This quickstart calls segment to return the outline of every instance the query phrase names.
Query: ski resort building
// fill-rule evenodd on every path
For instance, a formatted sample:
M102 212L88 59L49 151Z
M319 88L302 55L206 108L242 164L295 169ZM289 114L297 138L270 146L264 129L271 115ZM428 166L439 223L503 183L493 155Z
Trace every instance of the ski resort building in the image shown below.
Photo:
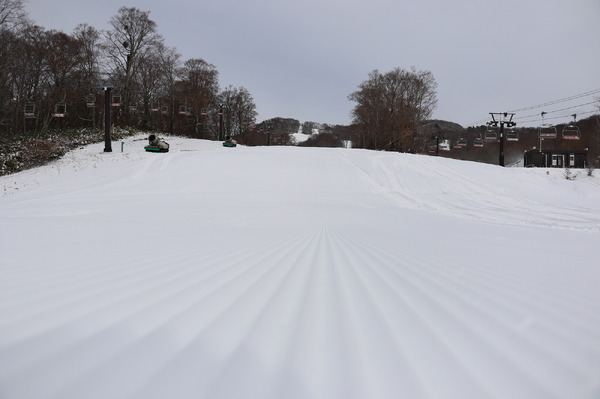
M536 149L524 152L524 167L545 167L568 168L584 168L588 166L587 157L587 149L581 151L559 150L544 150L540 151Z

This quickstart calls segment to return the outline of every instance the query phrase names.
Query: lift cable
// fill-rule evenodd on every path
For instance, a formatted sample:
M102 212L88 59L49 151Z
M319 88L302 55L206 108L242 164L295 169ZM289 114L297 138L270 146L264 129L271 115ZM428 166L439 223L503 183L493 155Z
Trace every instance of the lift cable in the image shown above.
M516 112L523 111L540 108L545 107L572 100L588 96L595 94L600 94L600 89L594 89L596 90L589 91L584 93L578 94L552 101L532 106L525 107L513 110L508 112Z
M598 101L593 101L586 103L572 106L556 110L548 111L547 110L546 114L549 114L563 111L581 107L593 104L598 103ZM537 112L536 114L532 114L515 118L515 120L518 120L528 118L539 115Z
M545 107L589 96L596 94L600 94L600 88L586 92L543 103L536 105L519 108L508 112L513 113ZM598 103L598 99L587 103L565 108L559 110L551 111L546 112L551 113L558 112L583 106ZM490 120L488 118L484 118L467 125L470 126L478 126L483 124ZM537 114L514 118L518 120L525 118L531 117ZM582 115L592 113L595 111L580 113ZM519 123L527 123L532 121L523 121ZM557 118L547 118L550 119L559 119ZM540 121L538 119L534 121Z
M596 113L598 113L597 109L592 111L584 112L578 112L577 114L578 116L591 114ZM548 120L563 119L567 117L567 116L562 115L564 116L559 116L547 118L544 119ZM520 122L521 124L526 123L538 122L542 119L539 118L538 119L534 119Z

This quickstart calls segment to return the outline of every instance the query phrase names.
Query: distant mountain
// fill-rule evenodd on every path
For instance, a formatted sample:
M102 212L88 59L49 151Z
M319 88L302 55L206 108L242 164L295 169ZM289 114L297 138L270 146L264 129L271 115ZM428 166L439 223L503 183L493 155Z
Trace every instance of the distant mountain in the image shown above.
M276 134L290 134L298 132L300 128L300 123L297 119L289 118L276 117L264 121L258 124L257 123L257 128L265 131L269 131Z
M465 132L465 128L464 128L459 124L453 122L441 120L426 120L422 125L419 131L419 134L424 135L428 135L445 134L448 138L456 136Z

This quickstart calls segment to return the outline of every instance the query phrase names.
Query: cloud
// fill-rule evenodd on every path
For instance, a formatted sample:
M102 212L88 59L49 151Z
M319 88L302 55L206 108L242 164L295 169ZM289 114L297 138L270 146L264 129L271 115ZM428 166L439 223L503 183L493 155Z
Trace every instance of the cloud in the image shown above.
M374 68L386 72L396 67L405 68L415 67L432 71L439 85L439 107L433 116L466 125L503 109L539 103L600 87L600 53L593 47L600 34L600 3L596 0L579 0L575 2L536 0L518 0L490 1L462 0L455 2L436 0L409 2L388 1L294 0L284 2L272 0L203 2L143 0L127 4L150 12L167 44L176 47L185 59L202 58L218 67L222 88L230 84L247 87L255 98L260 119L279 116L330 123L349 123L352 104L346 99ZM108 20L122 6L121 2L83 3L77 0L29 0L28 11L41 26L69 31L79 22L87 22L99 29L106 29Z

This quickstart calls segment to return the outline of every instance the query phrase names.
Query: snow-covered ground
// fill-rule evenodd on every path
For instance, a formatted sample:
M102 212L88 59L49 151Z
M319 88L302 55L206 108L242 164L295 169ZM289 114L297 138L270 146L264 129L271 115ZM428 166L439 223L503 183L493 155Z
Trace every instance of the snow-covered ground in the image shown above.
M297 133L290 134L294 140L295 143L301 143L311 138L311 135L304 134L300 132L297 132Z
M360 150L283 147L225 148L215 142L168 137L172 150L167 154L144 153L144 137L128 139L122 152L102 153L103 143L71 152L51 165L0 178L0 399L178 398L245 399L335 399L600 398L600 179L581 170L576 181L565 180L563 170L506 168L434 157Z

